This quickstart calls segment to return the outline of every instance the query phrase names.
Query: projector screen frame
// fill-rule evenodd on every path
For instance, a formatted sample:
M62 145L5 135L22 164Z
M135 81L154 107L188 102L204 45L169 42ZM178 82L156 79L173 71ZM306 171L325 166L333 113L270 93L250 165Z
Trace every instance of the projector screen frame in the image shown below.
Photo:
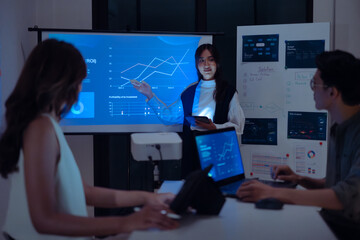
M153 124L141 123L139 124L125 124L91 125L61 125L64 132L68 134L90 134L113 133L122 133L145 132L182 132L182 124L167 125L161 124ZM43 41L43 32L52 33L62 33L97 34L130 34L135 36L139 34L150 35L162 35L167 36L171 35L198 36L209 37L213 43L215 35L222 35L225 33L217 32L175 32L153 31L116 31L102 30L80 29L64 29L44 28L40 28L36 27L27 29L31 32L37 32L38 43ZM198 79L194 79L195 81Z

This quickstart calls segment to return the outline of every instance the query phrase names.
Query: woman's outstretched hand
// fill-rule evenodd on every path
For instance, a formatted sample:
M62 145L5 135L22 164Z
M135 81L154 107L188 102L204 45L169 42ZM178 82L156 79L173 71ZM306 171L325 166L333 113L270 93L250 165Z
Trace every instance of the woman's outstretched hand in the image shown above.
M153 91L152 93L151 86L149 84L144 81L140 82L134 79L133 79L129 81L131 82L131 83L134 87L134 88L145 96L150 100L153 96Z

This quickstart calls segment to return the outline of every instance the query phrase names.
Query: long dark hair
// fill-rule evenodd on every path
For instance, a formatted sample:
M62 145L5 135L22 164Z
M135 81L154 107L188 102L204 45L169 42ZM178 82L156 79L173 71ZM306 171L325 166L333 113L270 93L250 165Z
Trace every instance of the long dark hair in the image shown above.
M200 56L204 50L208 50L211 54L215 61L216 65L216 71L214 77L215 78L216 88L214 92L213 98L214 98L216 102L220 102L224 98L225 92L227 86L227 82L222 79L222 71L220 63L220 56L217 50L214 45L210 44L201 44L197 49L195 53L195 63L197 71L198 78L199 82L203 77L198 68L198 64L200 57Z
M53 39L49 39L40 43L34 48L26 62L16 85L13 91L5 103L6 111L5 116L6 124L6 128L0 140L0 173L5 178L11 173L18 169L17 165L20 151L22 147L23 133L31 121L33 121L39 114L53 111L60 120L62 115L70 110L72 105L77 101L79 85L86 76L86 65L82 56L78 50L70 44Z

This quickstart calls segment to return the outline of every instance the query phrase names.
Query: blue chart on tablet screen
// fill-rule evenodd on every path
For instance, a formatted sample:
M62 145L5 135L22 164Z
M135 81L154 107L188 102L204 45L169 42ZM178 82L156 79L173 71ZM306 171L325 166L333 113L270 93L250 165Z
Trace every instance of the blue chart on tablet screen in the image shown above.
M71 120L71 124L83 124L85 120L87 124L127 124L160 123L155 114L146 103L143 95L136 91L130 82L131 79L148 82L153 91L164 103L169 104L173 103L187 86L197 80L194 55L202 36L186 36L112 35L77 34L57 34L49 34L49 38L57 38L74 44L81 52L87 65L87 78L83 81L82 90L85 94L80 95L80 97L91 96L84 101L88 104L78 103L72 111L62 123L65 124ZM83 105L88 115L83 117L78 109ZM89 119L89 112L95 116ZM85 108L93 108L87 112ZM90 104L92 98L94 102Z

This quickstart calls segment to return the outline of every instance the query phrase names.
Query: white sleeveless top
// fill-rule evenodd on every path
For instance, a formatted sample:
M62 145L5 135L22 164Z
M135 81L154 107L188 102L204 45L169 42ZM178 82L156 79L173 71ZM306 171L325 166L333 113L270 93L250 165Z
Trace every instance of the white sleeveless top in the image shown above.
M56 174L56 191L57 207L59 212L65 213L78 216L87 216L86 203L81 175L70 148L67 143L64 135L58 123L48 114L43 114L51 120L59 143L60 151L60 160L58 163ZM30 218L28 205L25 186L24 165L24 159L23 152L21 149L18 164L19 171L11 174L9 176L11 183L11 187L9 199L9 204L6 219L3 231L7 233L12 237L18 240L26 239L31 240L52 240L79 239L77 240L93 239L90 237L82 237L82 238L51 235L39 234L35 229Z

